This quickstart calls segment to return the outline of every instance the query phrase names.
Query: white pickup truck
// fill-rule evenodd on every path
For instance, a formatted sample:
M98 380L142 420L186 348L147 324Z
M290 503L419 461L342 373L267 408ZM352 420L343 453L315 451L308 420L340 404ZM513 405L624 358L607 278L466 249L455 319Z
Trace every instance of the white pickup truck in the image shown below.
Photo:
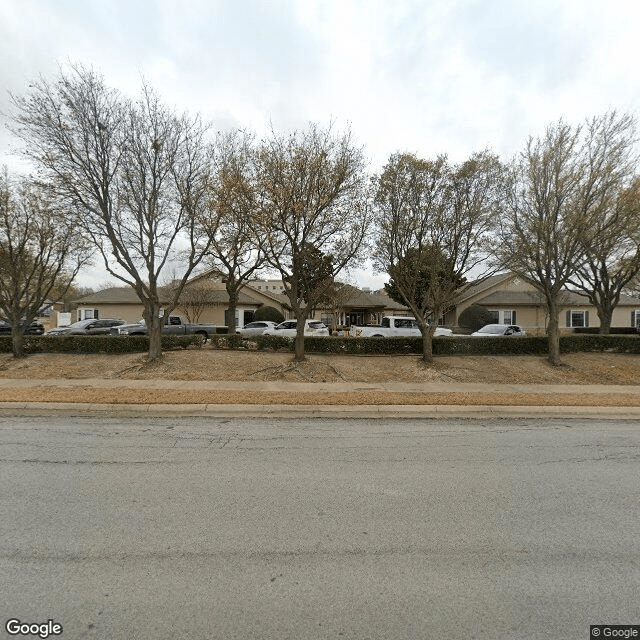
M379 326L351 326L349 334L352 337L420 337L421 335L416 319L412 317L392 316L384 316ZM435 330L434 336L448 336L452 335L452 330L440 327Z

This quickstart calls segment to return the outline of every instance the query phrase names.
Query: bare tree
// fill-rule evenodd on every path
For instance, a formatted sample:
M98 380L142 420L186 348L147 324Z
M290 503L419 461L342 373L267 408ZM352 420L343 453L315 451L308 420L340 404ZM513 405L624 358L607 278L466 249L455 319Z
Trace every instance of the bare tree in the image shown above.
M240 289L251 280L264 263L264 254L255 233L257 214L257 185L255 170L253 136L244 132L219 134L216 145L217 158L207 207L200 220L204 230L210 239L208 261L222 277L229 298L228 317L228 332L233 335L236 330L235 316Z
M208 249L209 241L196 222L196 216L205 204L210 166L208 148L204 139L206 129L197 117L178 116L162 105L156 94L145 85L137 103L127 100L106 85L96 73L82 67L73 67L69 73L61 73L54 83L43 79L34 83L26 97L11 96L16 109L14 131L27 143L27 154L39 165L61 195L81 212L84 227L100 253L108 272L134 289L144 306L143 314L149 329L149 361L162 357L159 283L165 271L180 262L184 266L168 310L175 306L182 288Z
M36 317L39 309L46 304L55 303L64 297L81 267L88 262L90 255L86 240L79 232L74 214L42 186L29 181L11 182L6 171L0 175L0 310L12 326L13 353L15 357L24 357L23 331Z
M214 304L219 304L218 291L209 286L205 283L196 282L189 282L183 289L179 297L176 307L186 318L189 323L198 323L203 312ZM173 293L172 284L164 289L173 299Z
M486 258L485 243L496 213L502 169L498 159L488 152L481 152L457 166L451 166L443 156L430 160L422 160L410 154L393 154L379 179L376 199L379 227L374 260L378 269L389 274L391 280L385 287L390 297L409 307L416 318L423 338L423 357L425 364L432 361L432 340L439 318L450 309L461 292L467 285L466 275Z
M640 180L635 173L638 165L636 123L631 116L611 112L587 122L585 129L586 176L584 189L585 193L581 202L584 218L589 221L582 230L582 259L577 265L577 273L567 281L587 296L596 309L600 322L600 333L609 334L613 312L619 301L622 291L640 273Z
M347 303L354 295L355 291L353 286L347 283L333 280L328 288L327 287L321 299L318 304L327 311L331 318L331 332L334 333L337 331L337 319L344 309Z
M547 127L544 137L529 139L525 149L513 162L505 188L504 206L494 250L500 264L515 272L538 289L545 300L548 316L549 360L552 365L561 365L558 327L560 296L567 283L581 265L583 231L589 223L583 205L586 194L584 153L580 138L581 130L561 121Z
M582 289L597 308L604 331L610 324L612 311L624 286L638 270L637 220L638 206L632 176L635 163L633 150L635 124L632 118L611 113L588 120L585 126L571 126L561 121L547 127L544 137L529 139L525 149L514 161L506 184L503 213L494 251L500 263L518 274L538 289L545 300L548 318L549 360L552 365L561 365L559 338L559 310L562 291L569 283Z
M257 156L257 174L260 193L260 217L259 236L268 264L280 273L297 322L294 360L304 361L304 322L321 299L325 289L320 283L330 284L337 274L361 254L369 222L369 205L362 150L354 145L349 131L337 135L330 126L325 129L311 124L305 131L282 135L274 133L260 145Z

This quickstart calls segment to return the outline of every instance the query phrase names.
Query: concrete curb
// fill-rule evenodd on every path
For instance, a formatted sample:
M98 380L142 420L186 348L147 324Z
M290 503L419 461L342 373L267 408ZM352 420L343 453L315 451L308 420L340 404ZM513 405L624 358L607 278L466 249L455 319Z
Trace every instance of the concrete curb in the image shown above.
M477 405L473 406L453 405L334 405L316 406L294 405L186 404L102 404L41 402L0 402L0 416L7 416L90 415L116 417L185 417L304 418L322 417L329 418L361 418L365 419L390 418L431 419L446 417L469 418L532 418L537 417L554 418L613 419L640 420L640 407L613 407Z

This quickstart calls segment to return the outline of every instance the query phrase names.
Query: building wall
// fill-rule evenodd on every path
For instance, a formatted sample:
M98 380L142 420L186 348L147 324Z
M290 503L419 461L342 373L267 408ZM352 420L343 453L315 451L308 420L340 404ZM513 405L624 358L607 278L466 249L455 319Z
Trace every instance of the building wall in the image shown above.
M500 322L504 321L502 312L510 310L516 310L516 318L515 323L521 326L531 335L540 335L545 333L548 322L545 305L531 306L503 304L505 305L487 305L487 309L500 311ZM537 291L532 285L516 277L515 277L499 283L482 291L472 298L465 300L457 306L456 311L446 315L447 326L457 326L457 322L461 312L476 302L494 293L504 291L508 292ZM569 333L573 332L572 324L566 325L566 311L588 311L588 321L589 327L599 327L600 323L595 307L588 305L571 305L561 307L559 315L559 328L562 333ZM621 305L614 310L612 321L612 326L619 327L627 327L634 326L632 322L631 313L636 307ZM640 312L640 301L637 308Z
M534 287L528 283L516 277L515 278L507 279L496 284L484 290L472 297L464 300L456 306L455 313L453 317L453 323L457 325L458 319L461 313L470 306L474 304L479 300L497 292L506 291L536 291Z
M248 282L251 287L259 291L266 291L273 294L284 294L284 285L282 279L255 279Z
M142 318L143 308L143 304L122 304L105 303L101 304L96 304L78 305L77 309L72 311L72 323L78 320L78 311L83 312L88 309L98 309L99 314L99 318L105 318L122 319L129 323L133 323L137 322Z
M129 323L136 323L142 318L143 310L143 305L139 304L112 304L106 303L93 306L79 306L78 310L90 309L98 308L100 318L113 318L122 319ZM200 315L197 322L219 326L226 326L225 317L225 311L228 307L227 303L218 305L212 305L204 309ZM239 319L239 326L243 326L244 322L244 310L255 312L258 307L257 305L238 305L237 310L237 316ZM186 320L186 313L178 306L172 313L183 316ZM72 322L77 321L77 310L72 311Z

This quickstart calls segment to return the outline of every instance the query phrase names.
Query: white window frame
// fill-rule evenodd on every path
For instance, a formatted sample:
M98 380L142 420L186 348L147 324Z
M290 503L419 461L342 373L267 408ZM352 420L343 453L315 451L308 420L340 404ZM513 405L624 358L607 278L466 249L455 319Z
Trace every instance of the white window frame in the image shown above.
M638 309L637 309L632 311L633 316L632 327L637 328L639 323L640 323L640 310Z
M87 308L79 307L77 310L77 321L88 319L99 319L100 315L98 309L94 308Z
M588 310L571 309L572 310L568 310L568 317L570 321L567 325L568 328L589 328ZM573 319L574 314L582 316L582 324L575 324Z

